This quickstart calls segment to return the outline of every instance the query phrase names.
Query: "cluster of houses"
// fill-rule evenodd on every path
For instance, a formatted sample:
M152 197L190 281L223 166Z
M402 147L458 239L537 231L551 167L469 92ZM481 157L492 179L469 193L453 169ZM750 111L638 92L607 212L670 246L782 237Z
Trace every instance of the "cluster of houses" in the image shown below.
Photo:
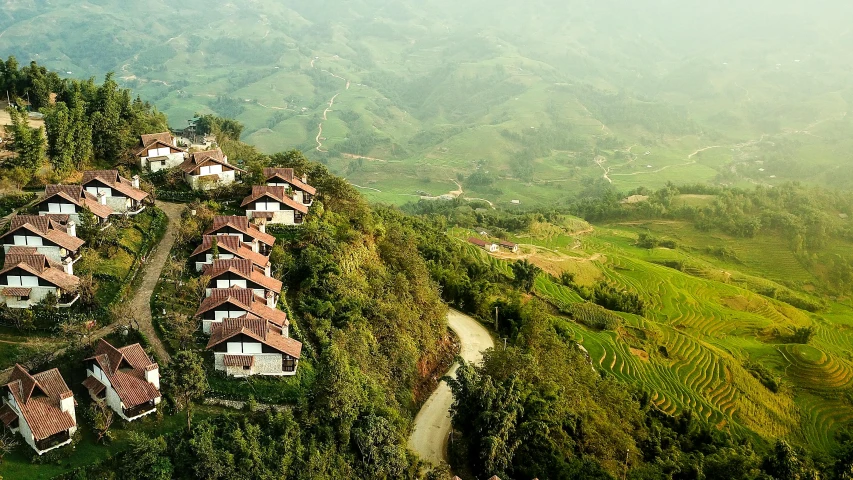
M178 146L175 138L169 131L160 133L141 135L140 142L134 153L139 160L139 164L142 169L154 172L177 167L183 172L184 180L194 189L209 189L231 184L236 181L236 175L245 171L230 163L227 156L218 148L201 151L190 152Z
M39 455L71 443L73 436L77 429L76 402L72 393L57 368L32 374L23 366L16 364L7 383L3 388L2 406L0 410L0 421L14 433L19 433L27 444ZM83 384L93 399L102 401L121 418L127 421L133 421L156 411L156 406L161 400L158 364L152 361L138 342L118 349L103 339L97 345L93 356L84 360L87 376Z
M512 253L517 253L520 247L516 244L505 240L501 240L497 243L480 239L475 237L469 237L468 242L491 253L497 252L502 248Z
M128 179L121 176L117 170L94 170L84 172L82 183L75 185L47 185L44 194L37 201L38 215L18 215L11 217L9 230L0 237L5 254L4 264L0 270L0 302L11 308L30 308L52 293L57 298L59 307L70 307L78 300L79 278L74 275L73 266L80 257L80 250L85 242L77 236L77 227L80 222L80 214L88 209L105 229L110 217L116 215L136 215L145 209L150 195L140 189L138 176Z
M252 192L241 204L246 210L246 216L216 216L210 229L204 233L201 244L192 252L190 260L198 271L210 279L205 297L196 313L203 332L210 336L206 348L214 353L214 368L236 378L257 375L295 376L303 344L289 336L289 321L285 312L277 309L282 283L271 276L270 254L276 238L265 231L268 224L297 225L302 224L316 192L304 178L297 178L291 168L269 168L264 170L266 185L253 187Z

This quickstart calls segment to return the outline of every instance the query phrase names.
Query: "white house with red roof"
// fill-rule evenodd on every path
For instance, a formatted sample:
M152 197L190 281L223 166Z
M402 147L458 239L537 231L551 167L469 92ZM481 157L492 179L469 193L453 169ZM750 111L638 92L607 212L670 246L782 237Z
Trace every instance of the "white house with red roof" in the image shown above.
M248 315L255 318L260 318L270 322L285 331L289 331L289 321L285 312L276 309L272 296L265 298L256 295L254 291L246 288L233 287L231 288L217 288L211 289L208 297L203 300L195 315L201 322L203 333L210 333L213 325L220 323L226 318L236 318Z
M10 219L10 229L0 237L6 254L13 246L30 247L35 247L38 253L45 255L52 262L61 264L68 258L73 264L79 257L79 250L86 242L76 237L76 226L74 222L69 220L69 215L54 214L45 216L25 215L16 215Z
M140 143L138 144L134 153L139 160L140 167L145 170L149 170L153 172L178 166L184 163L187 151L182 148L178 147L175 137L169 132L162 132L151 134L144 134L140 136Z
M71 443L73 435L77 429L75 402L72 391L68 387L57 368L32 375L22 365L16 364L3 391L3 405L0 409L0 419L6 427L22 436L24 440L39 455Z
M222 234L235 236L241 239L245 244L258 244L258 252L264 255L269 255L276 240L274 236L266 233L264 225L255 225L251 223L249 218L245 216L215 216L212 227L203 235L218 235Z
M316 194L316 189L307 183L307 176L297 177L292 168L281 168L269 167L263 169L265 180L267 186L274 186L285 187L292 196L292 199L304 205L309 206L313 204L313 199Z
M87 376L83 384L88 390L93 399L103 399L122 418L128 421L132 421L156 411L156 405L161 402L159 365L150 359L139 343L117 348L101 338L95 350L95 355L84 360Z
M6 254L4 264L0 272L0 300L10 308L30 308L41 301L51 293L58 298L58 307L69 307L75 303L78 297L79 278L73 275L73 263L67 258L61 268L51 264L45 255L38 253L36 247L30 247L12 246Z
M135 175L132 180L122 177L117 170L92 170L84 172L82 185L86 192L93 195L97 198L105 197L105 202L114 212L134 215L139 213L145 208L144 201L149 197L148 193L140 189L139 175Z
M88 192L80 185L47 185L43 197L39 199L37 208L40 216L55 214L61 214L68 215L71 221L79 225L80 221L79 215L84 209L88 209L93 213L100 223L105 223L111 215L117 212L107 205L107 197L103 195L98 195Z
M207 349L213 351L215 368L231 376L240 377L255 375L263 375L286 376L295 375L303 344L289 337L287 329L283 329L263 319L243 316L238 318L227 318L213 325Z
M308 212L308 206L296 201L291 198L286 187L278 186L253 186L252 193L243 200L241 207L246 208L246 216L259 225L271 224L292 225L301 225Z
M187 159L180 165L186 181L193 189L204 190L215 188L235 183L237 173L244 173L245 171L229 163L227 156L218 148L216 149L191 153Z
M255 270L267 276L271 276L271 263L269 257L259 253L259 245L256 239L250 244L244 243L238 236L223 234L217 235L204 235L202 242L193 252L190 257L195 264L197 271L202 271L205 265L211 265L215 259L246 259L251 260Z
M254 268L252 260L236 258L213 260L211 264L203 266L203 274L211 278L206 293L209 297L214 289L224 289L236 287L252 290L257 297L264 298L272 306L276 305L283 285L281 281L259 272Z

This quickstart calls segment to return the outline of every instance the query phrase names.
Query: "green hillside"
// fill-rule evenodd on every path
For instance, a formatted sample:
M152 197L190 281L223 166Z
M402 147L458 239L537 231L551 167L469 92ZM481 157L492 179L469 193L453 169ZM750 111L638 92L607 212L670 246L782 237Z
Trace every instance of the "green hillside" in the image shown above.
M0 15L3 51L79 78L114 71L121 82L168 114L173 128L182 128L195 113L216 113L245 123L243 139L268 153L298 146L359 186L370 199L402 204L419 195L438 195L460 190L453 181L461 182L465 195L506 203L538 204L555 202L594 179L605 177L621 190L677 183L712 182L737 185L778 184L792 179L843 188L853 187L853 176L844 168L853 132L847 113L851 97L849 31L844 21L851 6L781 5L770 2L689 7L669 0L647 5L541 0L496 9L490 2L410 1L235 2L220 4L191 0L175 6L161 1L136 4L106 0L79 3L61 0L49 4L33 1L9 3Z

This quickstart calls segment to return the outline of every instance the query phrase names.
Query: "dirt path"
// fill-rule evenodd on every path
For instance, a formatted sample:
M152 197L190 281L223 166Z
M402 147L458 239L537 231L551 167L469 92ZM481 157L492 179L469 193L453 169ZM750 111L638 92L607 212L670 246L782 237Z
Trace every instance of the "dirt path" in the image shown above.
M158 336L152 323L152 314L150 306L151 297L174 244L181 214L185 206L181 204L158 202L158 207L164 211L169 220L165 234L160 243L146 260L146 264L142 280L131 301L132 311L137 312L139 323L139 329L146 337L162 363L168 363L171 358Z
M408 441L409 448L420 456L422 460L436 465L447 461L447 446L451 425L449 410L452 403L452 394L447 383L442 381L423 406L414 420L414 426ZM448 326L458 335L461 346L460 356L468 363L479 363L482 359L482 351L495 346L488 330L471 317L451 309L448 313ZM454 376L459 365L455 363L448 372L447 376Z

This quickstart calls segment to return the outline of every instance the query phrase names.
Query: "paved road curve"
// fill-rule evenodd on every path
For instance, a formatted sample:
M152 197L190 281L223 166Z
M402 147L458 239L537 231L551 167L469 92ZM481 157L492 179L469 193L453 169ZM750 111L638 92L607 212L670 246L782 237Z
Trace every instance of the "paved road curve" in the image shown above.
M451 424L449 412L452 402L452 395L448 384L442 381L426 402L418 413L414 421L414 427L408 442L409 448L419 455L421 459L436 465L447 461L447 445ZM467 362L479 363L482 359L482 351L495 346L488 331L478 322L472 318L452 309L448 312L448 326L458 335L461 345L460 356ZM455 363L447 373L448 376L454 376L459 365Z
M157 334L152 323L152 314L150 306L151 297L174 244L176 235L180 221L181 213L186 205L162 202L158 202L157 206L164 211L169 220L163 238L146 260L142 280L137 290L131 300L132 311L137 312L140 331L145 335L158 357L161 363L168 363L170 359L169 355Z

